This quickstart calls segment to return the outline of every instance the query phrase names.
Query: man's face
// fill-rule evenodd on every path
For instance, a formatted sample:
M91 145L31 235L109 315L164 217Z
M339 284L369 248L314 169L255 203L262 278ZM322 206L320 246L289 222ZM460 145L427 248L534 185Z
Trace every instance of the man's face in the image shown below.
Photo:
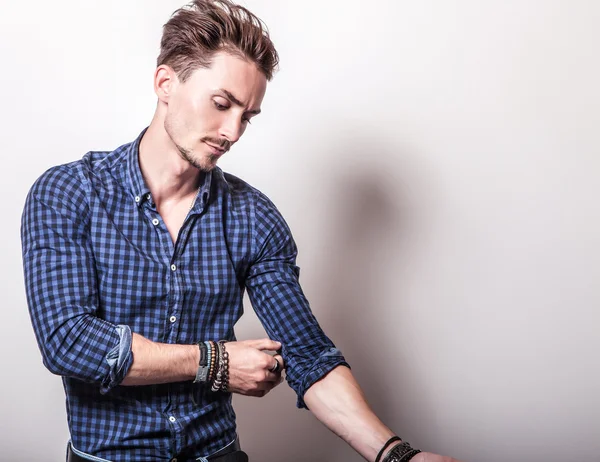
M239 139L246 129L250 119L258 114L266 89L266 78L255 64L223 52L214 55L211 67L207 69L196 69L184 84L176 78L171 88L167 105L164 124L165 130L183 158L200 170L209 171L214 168L219 158Z

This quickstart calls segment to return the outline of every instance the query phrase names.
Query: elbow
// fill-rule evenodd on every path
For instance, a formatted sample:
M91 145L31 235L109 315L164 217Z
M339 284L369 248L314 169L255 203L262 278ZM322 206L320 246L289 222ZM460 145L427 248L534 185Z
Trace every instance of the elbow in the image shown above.
M63 376L72 376L74 371L74 367L69 365L68 359L62 350L54 346L52 341L46 340L44 344L40 344L40 348L42 355L42 362L46 369L54 375Z
M38 343L42 356L43 365L54 375L73 378L89 383L108 384L112 386L122 380L124 374L132 361L130 349L131 341L131 332L127 326L115 326L92 317L81 317L76 320L63 324L58 328L41 333L38 337Z
M42 363L49 372L55 375L63 377L73 377L87 382L91 382L99 380L98 374L90 366L89 361L82 352L88 346L83 344L69 340L69 335L63 335L58 331L52 335L48 335L39 339L39 345L42 357Z
M43 357L43 364L48 371L53 374L59 376L63 376L67 375L62 367L60 367L58 362L52 360L46 357Z
M302 361L298 361L299 357L290 357L286 358L289 371L287 375L288 382L298 396L297 405L298 408L308 408L304 400L304 396L306 392L313 384L321 379L338 366L343 365L350 368L340 350L332 346L321 351L316 357L305 357Z

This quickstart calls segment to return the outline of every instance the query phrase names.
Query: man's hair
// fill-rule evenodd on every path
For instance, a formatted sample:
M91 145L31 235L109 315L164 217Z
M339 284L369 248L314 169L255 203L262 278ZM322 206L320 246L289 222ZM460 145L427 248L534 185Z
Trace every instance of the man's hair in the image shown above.
M164 64L172 67L181 81L186 81L195 69L210 67L212 58L220 50L253 62L270 82L280 60L265 25L259 18L247 9L228 0L195 0L174 12L163 28L160 54L157 60L157 66Z

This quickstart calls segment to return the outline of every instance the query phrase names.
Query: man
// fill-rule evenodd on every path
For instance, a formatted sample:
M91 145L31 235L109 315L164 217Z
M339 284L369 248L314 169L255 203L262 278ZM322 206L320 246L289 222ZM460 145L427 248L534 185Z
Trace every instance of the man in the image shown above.
M285 222L273 204L257 190L216 167L217 161L239 140L253 117L258 116L267 85L278 63L277 53L258 17L227 0L198 0L176 12L165 26L154 81L158 104L150 125L134 141L109 152L90 152L78 161L50 169L35 182L27 198L22 223L23 258L30 315L46 367L63 378L71 440L66 458L71 461L246 460L237 437L231 392L261 397L281 381L281 369L285 366L287 380L298 395L298 407L306 407L367 460L440 462L452 459L414 450L398 439L370 410L342 355L320 329L299 286L295 244ZM242 298L245 289L270 338L236 342L233 329L242 312Z

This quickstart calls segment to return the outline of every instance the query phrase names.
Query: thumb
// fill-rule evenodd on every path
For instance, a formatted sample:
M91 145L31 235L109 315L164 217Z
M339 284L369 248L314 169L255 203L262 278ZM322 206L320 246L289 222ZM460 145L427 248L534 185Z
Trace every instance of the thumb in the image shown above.
M248 341L249 346L253 347L259 350L268 350L275 351L281 347L281 343L277 341L272 340L268 338L259 339L253 340Z

